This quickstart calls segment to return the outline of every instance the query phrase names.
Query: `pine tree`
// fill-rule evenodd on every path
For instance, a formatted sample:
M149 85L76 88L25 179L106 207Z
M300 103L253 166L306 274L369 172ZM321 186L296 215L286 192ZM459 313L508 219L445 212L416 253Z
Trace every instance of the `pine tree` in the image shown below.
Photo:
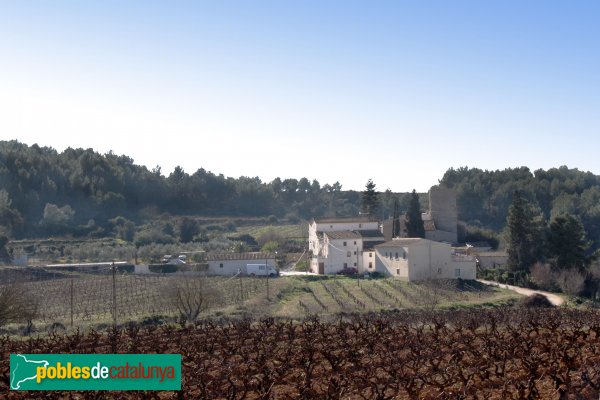
M377 192L375 190L375 185L371 179L369 179L366 185L366 189L362 193L362 200L361 213L368 215L375 220L377 213L379 206L379 200Z
M577 268L582 271L589 263L590 258L586 256L586 252L590 245L586 238L586 233L584 228L580 221L569 213L557 216L553 219L550 225L548 240L547 254L552 259L555 266L560 269L564 269Z
M528 272L530 267L536 262L541 254L542 243L540 223L535 220L533 211L530 204L522 197L519 191L515 191L513 195L513 201L508 211L506 236L508 259L507 263L509 268L515 272Z
M425 238L425 231L421 213L421 209L418 195L413 188L410 198L408 210L406 214L406 222L407 236L414 238Z

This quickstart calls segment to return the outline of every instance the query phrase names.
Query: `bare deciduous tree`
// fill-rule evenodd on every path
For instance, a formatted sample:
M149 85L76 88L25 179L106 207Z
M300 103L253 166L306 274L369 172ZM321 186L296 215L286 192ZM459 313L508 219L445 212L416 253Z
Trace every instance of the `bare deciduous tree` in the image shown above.
M26 333L30 332L33 325L32 321L37 316L39 308L39 301L34 295L30 293L24 285L16 283L11 283L0 286L0 327L9 323L22 322L27 322L28 326Z
M550 264L538 262L532 266L531 271L531 278L536 285L540 288L544 290L552 290L556 287L557 281L557 275L551 268Z
M214 287L209 286L206 277L187 277L177 281L170 290L169 297L175 307L182 316L189 322L194 322L202 312L206 310L215 302L218 297L218 290Z
M557 282L563 292L567 294L575 296L581 294L584 288L585 280L585 276L579 272L577 268L570 268L572 269L564 270L560 271L557 277Z

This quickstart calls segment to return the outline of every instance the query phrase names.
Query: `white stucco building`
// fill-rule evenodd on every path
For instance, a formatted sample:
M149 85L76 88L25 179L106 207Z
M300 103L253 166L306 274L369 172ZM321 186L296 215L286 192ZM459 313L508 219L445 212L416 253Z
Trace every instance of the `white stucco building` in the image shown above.
M355 218L322 218L312 220L309 226L309 249L312 254L311 264L310 268L312 272L323 274L334 274L345 268L355 268L361 273L368 265L368 251L375 245L383 242L383 236L379 228L379 222L371 220L367 217L357 217Z
M416 238L397 238L379 245L375 246L375 270L385 275L402 279L408 281L414 281L430 279L476 279L476 262L474 257L463 255L454 254L450 245L426 239Z
M249 264L266 264L274 268L276 267L275 254L260 252L248 252L244 253L207 253L204 260L207 265L207 275L221 275L232 276L236 274L241 270L241 274L247 274L246 267Z

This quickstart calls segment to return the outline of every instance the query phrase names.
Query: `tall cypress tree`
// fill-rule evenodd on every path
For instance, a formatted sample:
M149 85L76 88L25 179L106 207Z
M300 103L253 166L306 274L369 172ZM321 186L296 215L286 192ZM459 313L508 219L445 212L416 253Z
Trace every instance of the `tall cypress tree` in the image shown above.
M393 214L392 231L392 237L399 237L400 235L400 226L399 209L399 205L397 197L394 202Z
M369 215L371 218L376 219L377 211L379 207L379 200L377 192L375 190L376 186L370 178L366 185L365 191L363 191L362 196L362 200L361 213Z
M414 238L425 238L425 231L423 222L421 214L421 209L418 195L413 188L410 198L408 210L406 214L406 222L407 236Z

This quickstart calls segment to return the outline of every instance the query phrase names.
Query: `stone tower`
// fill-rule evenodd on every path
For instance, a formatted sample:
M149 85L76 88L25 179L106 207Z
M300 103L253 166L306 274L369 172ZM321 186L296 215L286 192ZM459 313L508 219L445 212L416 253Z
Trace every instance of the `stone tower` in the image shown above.
M436 230L441 240L451 242L457 242L457 235L458 217L456 197L456 192L452 189L440 186L433 186L429 192L429 213L434 222Z

